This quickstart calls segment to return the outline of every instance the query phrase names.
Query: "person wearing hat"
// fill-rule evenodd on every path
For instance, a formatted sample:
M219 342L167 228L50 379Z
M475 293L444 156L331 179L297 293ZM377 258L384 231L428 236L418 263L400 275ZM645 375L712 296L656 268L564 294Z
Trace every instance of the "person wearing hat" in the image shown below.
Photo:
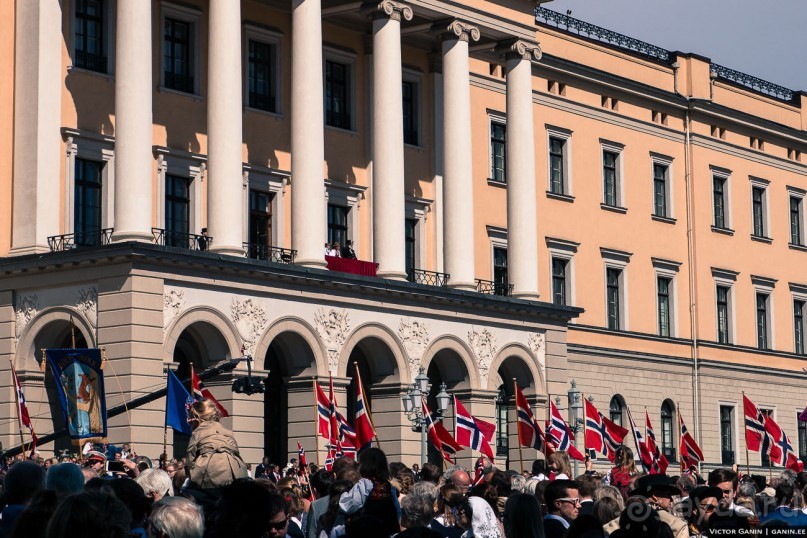
M104 474L104 470L106 461L106 457L103 453L96 451L89 451L86 456L84 466L90 469L94 472L100 477Z
M719 488L710 486L700 486L690 492L688 500L688 524L690 536L700 536L709 526L710 520L718 508L718 503L724 494Z
M686 538L690 536L687 524L684 520L671 514L670 509L674 495L679 495L680 491L674 484L671 478L666 475L658 474L641 476L637 482L637 487L629 493L631 497L637 496L643 498L645 503L658 512L660 521L667 524L671 529L675 538ZM620 528L620 519L616 519L603 525L604 530L609 534Z

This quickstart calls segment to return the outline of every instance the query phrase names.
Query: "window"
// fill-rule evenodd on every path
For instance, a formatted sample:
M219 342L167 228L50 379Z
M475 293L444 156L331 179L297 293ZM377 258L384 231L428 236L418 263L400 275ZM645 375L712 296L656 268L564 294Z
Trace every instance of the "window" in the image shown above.
M503 385L499 387L499 392L495 401L496 407L496 456L507 458L509 449L508 418L508 408L507 403L509 399Z
M263 251L267 247L272 246L272 201L273 195L269 193L253 190L249 190L249 245L257 252Z
M326 125L348 130L352 129L352 123L351 112L352 104L351 73L352 69L350 64L326 59L325 64L325 119Z
M410 281L414 281L414 274L416 259L416 235L417 219L405 219L405 263L407 275Z
M660 412L661 422L661 449L664 456L670 461L676 461L676 452L674 447L673 426L673 414L674 408L672 404L669 400L665 400L662 404Z
M552 302L557 305L567 305L567 282L566 273L569 262L567 259L557 258L552 258L552 289L553 291Z
M340 247L345 245L348 238L348 216L349 208L336 205L328 204L328 242L333 246L334 243L339 243Z
M805 354L804 337L804 309L806 304L804 300L794 300L793 304L794 308L794 351L798 354Z
M495 295L508 295L509 282L508 282L507 259L507 248L495 247L493 249L493 270L494 292Z
M765 188L754 186L752 189L752 203L753 225L753 235L757 237L766 237L765 228Z
M658 328L660 336L668 337L671 336L671 300L672 278L658 276L657 279L657 297L658 319Z
M80 68L107 74L106 11L106 2L102 0L77 0L75 10L74 66Z
M75 158L74 192L74 229L76 245L95 245L99 244L102 225L102 173L105 163L79 158Z
M165 179L165 245L187 248L188 244L188 236L190 232L190 178L170 174L166 174Z
M565 145L565 140L557 137L549 137L549 144L550 178L550 192L554 194L566 194L565 181L564 153Z
M619 154L608 150L603 152L603 166L604 188L604 205L615 207L619 205L618 194L618 171L617 167Z
M728 221L726 213L727 204L726 187L727 178L717 176L713 176L713 198L714 226L715 228L724 229L728 228Z
M716 288L717 308L717 331L718 343L727 344L731 343L730 330L730 312L729 307L730 287L718 285Z
M797 413L797 421L798 449L799 459L804 462L807 457L807 422L803 422L798 418L801 413Z
M668 210L668 166L658 163L654 163L653 168L654 209L654 215L658 217L668 217L670 212Z
M761 458L761 465L764 467L770 467L770 461L769 456L765 450L760 450ZM773 417L774 414L773 409L767 409L758 407L758 411L762 414L764 418Z
M794 245L803 245L802 208L802 198L795 196L790 196L790 243Z
M491 161L491 179L496 182L502 183L506 183L506 124L492 120L490 124L490 133L491 139L490 143Z
M769 294L757 292L756 295L756 309L757 331L757 347L764 350L769 348L769 298L770 298Z
M607 268L606 272L607 304L607 318L608 328L614 330L620 330L620 290L620 281L622 277L622 271L619 269Z
M733 419L733 414L734 410L733 406L720 405L720 430L722 461L722 465L732 466L735 462L734 452Z
M416 146L420 144L418 115L419 105L418 101L419 95L419 85L416 81L410 80L403 80L402 85L403 123L404 135L404 143Z
M624 404L622 399L620 395L616 395L611 398L609 409L609 416L610 420L620 426L622 426L623 422Z
M276 45L250 39L248 43L248 107L271 112L278 112L277 99L277 56Z
M194 93L195 84L194 79L194 72L192 47L193 47L192 33L194 29L191 22L166 17L164 31L164 84L166 88L188 93Z

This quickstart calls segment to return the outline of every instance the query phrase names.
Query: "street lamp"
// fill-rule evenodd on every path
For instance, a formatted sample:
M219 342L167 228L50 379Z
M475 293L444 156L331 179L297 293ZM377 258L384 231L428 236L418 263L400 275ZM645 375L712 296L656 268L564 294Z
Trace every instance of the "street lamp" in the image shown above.
M581 398L581 393L577 388L576 380L572 379L570 384L571 386L567 392L569 425L574 435L574 443L576 449L577 441L577 434L584 422L582 419L582 412L583 404ZM578 461L575 459L574 466L574 473L576 477L578 474Z
M412 424L412 430L421 432L421 449L420 464L422 465L426 460L426 442L427 428L422 405L423 399L428 397L429 389L429 379L425 372L422 366L412 385L402 396L402 402L406 416ZM436 396L437 404L437 409L433 411L437 418L441 418L444 412L450 404L451 396L447 392L445 383L441 383L439 392Z

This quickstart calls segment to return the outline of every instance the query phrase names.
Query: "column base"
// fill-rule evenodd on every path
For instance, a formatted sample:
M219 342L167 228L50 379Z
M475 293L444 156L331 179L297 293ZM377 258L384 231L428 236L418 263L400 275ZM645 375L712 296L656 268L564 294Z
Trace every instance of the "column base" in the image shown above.
M317 258L313 259L307 259L296 257L293 264L316 269L323 269L326 267L326 263L324 259Z
M382 278L393 280L402 281L407 281L408 279L406 272L392 271L393 270L388 271L384 271L378 270L376 276Z
M459 290L468 291L476 291L477 287L475 282L462 282L450 280L448 284L448 287Z
M152 243L154 242L154 236L149 232L141 232L137 231L125 232L120 232L114 231L112 237L112 242L115 243L132 241Z
M233 246L228 246L213 246L208 250L213 253L238 257L245 257L245 252L243 247Z
M535 300L535 301L539 300L540 295L534 291L522 291L514 290L510 296L517 299L530 300Z
M20 256L30 254L36 254L47 253L51 251L48 245L35 244L28 246L11 248L9 252L9 256Z

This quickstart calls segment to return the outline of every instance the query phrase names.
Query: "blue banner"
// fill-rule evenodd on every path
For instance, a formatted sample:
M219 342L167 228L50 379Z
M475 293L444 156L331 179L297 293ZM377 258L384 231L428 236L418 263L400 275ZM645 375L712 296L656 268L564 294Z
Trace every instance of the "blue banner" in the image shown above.
M53 375L65 422L70 438L77 442L86 440L105 441L107 436L107 414L101 351L95 347L90 349L46 349L46 356Z
M191 427L187 420L187 409L194 401L186 387L181 382L173 371L169 369L167 377L167 388L166 405L165 424L170 427L179 432L187 435L191 435L192 431Z

